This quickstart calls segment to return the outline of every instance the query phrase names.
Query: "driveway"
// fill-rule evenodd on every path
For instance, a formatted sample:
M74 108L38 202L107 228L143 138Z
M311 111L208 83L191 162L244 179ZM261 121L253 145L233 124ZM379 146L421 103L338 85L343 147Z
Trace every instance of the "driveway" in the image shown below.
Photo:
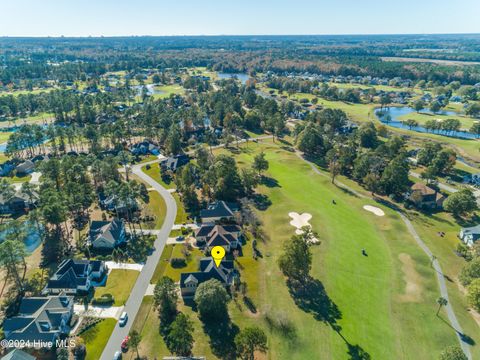
M111 261L106 261L105 264L108 267L109 271L116 269L122 269L131 270L142 271L144 265L135 263L119 263Z
M97 306L89 305L87 310L85 310L85 306L82 304L74 304L74 313L81 317L85 317L86 316L90 317L103 318L113 318L118 320L124 308L123 306L118 307L110 306Z
M164 222L161 229L156 234L156 239L154 243L154 251L148 258L141 271L133 288L124 308L128 315L129 319L124 327L120 327L117 323L104 349L100 359L103 360L111 360L116 351L120 350L120 346L121 342L128 334L142 302L144 296L149 288L150 282L165 246L169 234L174 224L177 211L177 206L175 200L170 193L149 176L142 172L141 168L145 163L132 166L131 172L147 183L149 187L154 188L163 198L166 204L167 211Z

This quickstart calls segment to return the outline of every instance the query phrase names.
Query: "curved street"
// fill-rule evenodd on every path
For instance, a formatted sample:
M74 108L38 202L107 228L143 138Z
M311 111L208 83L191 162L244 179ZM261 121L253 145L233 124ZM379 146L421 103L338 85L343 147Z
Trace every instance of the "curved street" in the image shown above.
M115 352L120 350L120 346L122 341L128 334L137 314L145 294L150 284L150 282L160 258L171 230L174 224L177 211L177 206L175 200L169 192L149 176L142 172L141 168L145 163L132 166L131 171L159 193L165 201L167 210L164 222L161 228L156 234L156 239L154 243L154 251L148 258L135 284L125 305L124 311L128 312L128 322L123 328L117 323L105 347L101 356L101 360L112 360Z

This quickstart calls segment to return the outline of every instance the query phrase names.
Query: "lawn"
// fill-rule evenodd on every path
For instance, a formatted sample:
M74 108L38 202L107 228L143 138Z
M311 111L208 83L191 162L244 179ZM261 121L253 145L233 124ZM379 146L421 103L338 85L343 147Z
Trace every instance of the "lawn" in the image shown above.
M379 218L363 210L362 205L375 203L354 196L333 186L328 179L313 173L309 166L301 161L293 154L279 148L260 144L254 152L252 145L237 157L243 165L250 164L258 148L263 148L270 163L268 175L277 181L272 187L261 186L260 191L269 197L272 203L268 209L260 213L269 240L260 246L264 258L260 263L260 278L258 283L259 309L261 313L279 314L290 319L297 334L296 339L287 340L276 331L269 331L270 358L295 359L318 358L320 349L324 358L340 359L347 357L347 352L365 350L373 359L382 358L409 359L415 358L436 359L445 345L456 343L455 333L439 318L435 316L438 291L435 275L429 264L429 260L409 235L403 223L396 214L387 208L382 208L387 215ZM290 295L277 265L283 242L287 241L294 232L289 223L289 211L307 212L313 215L311 222L314 230L318 231L322 244L313 248L312 276L319 281L317 291L313 293L305 311L298 307ZM338 334L324 320L327 315L336 319L329 322L340 326L342 330ZM339 311L328 312L326 305L328 297ZM367 249L368 257L362 256L361 248Z
M177 212L175 220L175 224L183 224L188 222L188 215L186 212L182 202L180 199L179 195L176 193L171 193L174 198L177 204Z
M145 227L153 229L160 229L164 221L166 213L166 205L164 200L162 196L156 191L149 191L149 200L144 209L143 210L143 216L152 216L156 219L152 222L145 223Z
M100 359L100 357L107 342L116 324L116 319L108 318L103 320L97 324L80 335L80 336L84 341L87 349L86 360L96 360Z
M199 260L205 256L199 249L194 249L190 252L190 256L187 258L185 267L174 268L171 264L167 264L164 271L164 275L170 278L176 282L180 282L180 274L184 272L193 272L198 271L199 264ZM176 245L167 245L172 247L171 258L183 258L185 257L182 252L182 249L185 247L181 244Z
M127 300L139 274L139 272L134 270L118 269L113 269L108 276L107 282L104 287L97 287L95 291L95 297L99 297L103 294L109 293L113 295L115 299L114 306L121 306L125 304Z
M146 165L142 167L142 171L148 175L152 178L162 186L167 189L174 189L176 188L175 183L171 181L167 183L162 179L159 167L159 163L149 164L150 169L147 169L147 165Z
M0 143L4 143L7 142L10 137L12 133L13 132L4 131L0 131Z

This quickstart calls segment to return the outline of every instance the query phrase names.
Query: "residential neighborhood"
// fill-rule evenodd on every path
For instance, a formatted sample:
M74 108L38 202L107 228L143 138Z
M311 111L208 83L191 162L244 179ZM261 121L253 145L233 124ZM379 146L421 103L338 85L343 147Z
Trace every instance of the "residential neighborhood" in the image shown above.
M0 27L0 359L15 360L188 360L344 359L357 360L480 360L480 40L476 2L391 4L318 2L294 4L232 1L221 4L145 2L41 2L5 0Z

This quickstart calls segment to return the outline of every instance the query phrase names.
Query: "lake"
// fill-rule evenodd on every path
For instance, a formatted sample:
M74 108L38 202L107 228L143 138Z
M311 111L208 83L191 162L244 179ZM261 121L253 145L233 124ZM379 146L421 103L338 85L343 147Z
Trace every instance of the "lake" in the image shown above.
M458 131L450 132L452 131L439 130L431 131L420 125L411 128L403 123L399 118L405 115L416 112L413 108L409 107L387 107L383 109L376 109L375 114L382 123L392 127L425 133L430 133L445 136L466 139L477 139L477 136L473 134L466 131ZM460 115L453 111L442 111L435 114L429 110L424 109L420 112L437 115L446 115L455 116ZM390 115L391 120L386 122L386 115Z
M250 77L248 74L242 73L219 73L217 74L220 79L225 79L238 78L242 84L245 84Z
M155 88L155 84L150 84L146 85L136 85L132 87L137 91L137 96L141 96L144 87L146 88L147 94L151 96L152 95L156 94L158 95L163 94L166 92L156 89Z

